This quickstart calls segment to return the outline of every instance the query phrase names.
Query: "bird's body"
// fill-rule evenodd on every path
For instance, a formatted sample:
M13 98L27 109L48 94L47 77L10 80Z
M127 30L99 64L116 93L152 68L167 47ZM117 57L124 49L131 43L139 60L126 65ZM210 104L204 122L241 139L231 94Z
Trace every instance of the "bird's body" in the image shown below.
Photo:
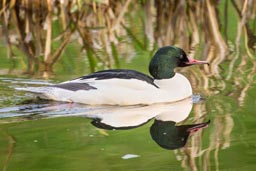
M30 91L36 93L40 97L46 99L50 99L60 101L83 103L93 105L107 104L110 105L125 105L148 104L170 102L178 101L186 98L192 95L192 89L188 80L182 75L177 73L172 79L156 80L149 82L135 78L131 78L127 79L120 78L102 79L98 80L97 78L85 78L87 79L79 78L74 80L51 86L41 87L35 87L25 88L26 91ZM180 91L173 91L178 86ZM130 73L134 71L129 70ZM128 72L125 69L124 72Z
M189 61L184 51L175 47L170 46L159 49L158 51L154 56L149 66L149 70L153 78L147 75L134 70L119 69L99 71L73 80L64 82L59 84L42 87L37 87L19 88L19 89L35 93L42 98L60 101L73 102L94 105L108 104L109 105L125 105L148 104L171 102L182 100L192 95L192 88L187 78L178 73L174 73L173 69L178 66L186 66L198 63L207 63L200 61Z

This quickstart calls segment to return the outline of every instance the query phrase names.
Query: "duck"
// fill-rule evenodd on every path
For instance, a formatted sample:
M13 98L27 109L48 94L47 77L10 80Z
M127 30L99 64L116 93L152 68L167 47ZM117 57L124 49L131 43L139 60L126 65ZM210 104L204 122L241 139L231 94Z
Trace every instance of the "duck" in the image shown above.
M159 103L175 102L190 97L192 94L192 88L188 79L181 74L174 71L175 67L185 67L200 64L210 64L206 61L202 61L190 58L186 54L181 48L174 46L164 46L166 47L159 48L152 58L149 64L149 70L150 76L135 70L125 69L111 69L98 71L72 80L56 84L39 87L21 87L16 89L33 93L38 97L44 99L75 103L80 103L90 105L119 105L123 106L130 105L138 105L140 104L147 105Z

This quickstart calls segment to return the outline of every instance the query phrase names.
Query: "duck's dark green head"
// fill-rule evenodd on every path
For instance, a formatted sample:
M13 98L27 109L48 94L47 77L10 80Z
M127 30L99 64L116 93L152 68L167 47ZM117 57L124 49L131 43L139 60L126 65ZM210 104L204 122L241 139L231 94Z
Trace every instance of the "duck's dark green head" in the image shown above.
M185 52L180 48L173 46L167 46L161 48L156 52L151 61L149 67L149 71L152 76L156 79L164 79L171 78L175 75L174 68L179 67L183 67L192 65L197 64L208 64L208 62L206 61L200 61L188 58Z

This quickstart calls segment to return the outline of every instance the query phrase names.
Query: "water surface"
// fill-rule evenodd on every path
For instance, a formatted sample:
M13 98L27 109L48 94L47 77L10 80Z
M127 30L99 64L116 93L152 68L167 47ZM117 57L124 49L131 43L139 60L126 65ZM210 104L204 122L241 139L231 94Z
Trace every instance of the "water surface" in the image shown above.
M160 106L149 108L144 106L118 107L103 106L99 107L40 100L34 99L31 94L17 91L13 88L29 85L39 86L50 84L57 81L50 81L1 77L1 107L0 112L1 154L1 168L9 170L53 170L83 170L113 170L117 169L132 170L171 170L195 169L202 170L223 170L227 169L250 170L254 168L255 154L254 155L255 141L254 112L256 87L253 83L242 96L241 91L226 81L226 87L232 87L233 91L214 87L215 94L201 98L194 96L193 111L189 112L193 104L189 103L190 107L183 104L179 107L165 104L170 112L167 112L169 117L174 120L175 116L188 113L177 120L178 125L193 124L212 120L208 127L192 134L184 147L173 150L169 150L161 147L151 138L150 128L157 116L157 111L165 113ZM118 123L112 127L97 128L91 123L94 118L99 118L101 114L106 114L112 123L106 120L107 125ZM194 91L198 92L204 92L200 87ZM120 131L118 127L124 127Z

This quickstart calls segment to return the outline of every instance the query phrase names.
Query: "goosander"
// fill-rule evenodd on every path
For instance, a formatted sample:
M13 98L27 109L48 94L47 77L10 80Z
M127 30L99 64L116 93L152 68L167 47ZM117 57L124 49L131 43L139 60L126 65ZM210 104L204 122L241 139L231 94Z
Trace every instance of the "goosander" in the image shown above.
M148 105L158 103L175 102L190 97L192 94L192 89L190 83L186 77L181 74L174 72L174 68L190 66L196 64L208 64L208 61L201 61L193 59L187 57L186 53L180 48L173 46L167 46L159 49L152 58L149 65L149 71L152 77L134 70L122 69L116 69L104 70L96 72L68 81L53 85L41 87L35 87L17 88L17 89L34 93L41 98L59 101L72 102L93 105L132 105L143 104Z

